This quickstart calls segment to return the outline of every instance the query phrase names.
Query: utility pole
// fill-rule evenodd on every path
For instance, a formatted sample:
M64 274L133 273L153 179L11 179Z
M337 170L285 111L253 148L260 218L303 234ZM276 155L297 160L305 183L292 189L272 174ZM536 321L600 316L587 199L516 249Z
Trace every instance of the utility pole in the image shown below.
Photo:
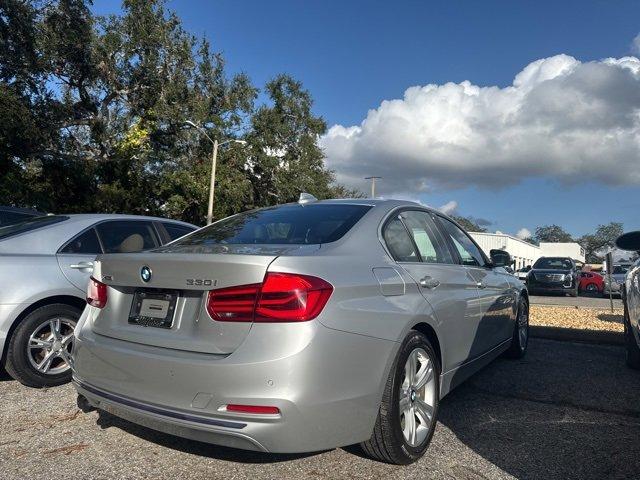
M376 176L370 176L363 179L367 180L371 180L371 197L372 199L375 198L375 191L376 179L381 179L384 177Z

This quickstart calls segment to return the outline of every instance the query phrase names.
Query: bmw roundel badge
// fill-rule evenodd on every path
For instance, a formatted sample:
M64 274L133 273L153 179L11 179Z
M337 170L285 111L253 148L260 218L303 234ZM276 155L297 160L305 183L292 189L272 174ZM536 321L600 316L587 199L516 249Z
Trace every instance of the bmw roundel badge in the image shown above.
M149 282L152 276L152 272L150 268L150 267L146 266L146 265L141 268L140 273L141 279L145 282Z

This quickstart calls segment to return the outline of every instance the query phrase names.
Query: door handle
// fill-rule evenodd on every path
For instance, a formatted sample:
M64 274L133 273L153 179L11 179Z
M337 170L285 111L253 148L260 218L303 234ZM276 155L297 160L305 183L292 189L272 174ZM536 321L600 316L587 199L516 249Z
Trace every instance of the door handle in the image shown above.
M440 282L436 279L433 278L429 276L426 276L419 280L421 287L430 289L434 289L440 285Z
M85 269L93 269L94 264L92 263L94 262L80 262L77 264L73 264L69 265L69 268L74 269L80 270Z
M482 289L486 288L486 285L482 282L477 282L477 288Z

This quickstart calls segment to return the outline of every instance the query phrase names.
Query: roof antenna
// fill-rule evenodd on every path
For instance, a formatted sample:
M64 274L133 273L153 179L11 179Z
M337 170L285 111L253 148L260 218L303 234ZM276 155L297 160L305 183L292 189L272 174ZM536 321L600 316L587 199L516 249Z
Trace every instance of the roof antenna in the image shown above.
M319 201L316 197L311 194L305 192L301 192L298 201L299 204L303 205L309 203Z

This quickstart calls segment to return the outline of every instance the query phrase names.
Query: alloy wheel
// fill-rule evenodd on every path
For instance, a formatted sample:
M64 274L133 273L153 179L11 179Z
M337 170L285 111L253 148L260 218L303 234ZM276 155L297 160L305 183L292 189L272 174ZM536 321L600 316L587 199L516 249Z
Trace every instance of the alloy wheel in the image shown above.
M399 399L399 406L400 424L405 441L412 447L417 447L427 438L433 419L436 400L435 396L437 379L433 362L425 350L421 348L416 348L409 355L405 364L403 381L400 386Z
M71 367L72 362L71 357L76 321L68 318L56 317L44 321L36 328L30 336L27 345L27 356L32 367L41 374L50 375L57 375L68 371Z

